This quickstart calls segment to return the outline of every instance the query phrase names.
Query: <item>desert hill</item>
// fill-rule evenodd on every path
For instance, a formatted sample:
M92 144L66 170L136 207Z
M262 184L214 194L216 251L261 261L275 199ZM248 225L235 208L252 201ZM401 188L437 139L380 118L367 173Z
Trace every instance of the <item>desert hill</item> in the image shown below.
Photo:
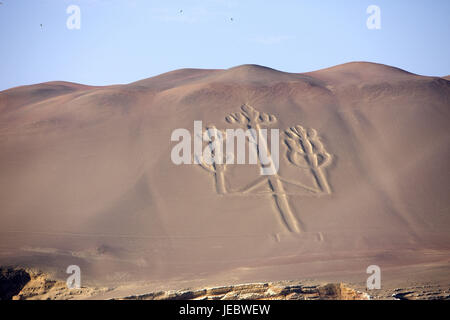
M118 285L138 282L171 284L172 288L185 288L189 283L212 285L258 281L271 281L325 277L335 282L350 278L365 282L367 265L379 265L388 280L391 270L422 267L430 281L447 275L450 244L449 156L450 82L444 78L420 76L394 67L364 62L353 62L309 73L288 73L256 65L244 65L224 70L181 69L129 84L97 87L65 82L52 82L14 88L0 92L0 265L18 265L36 268L64 277L67 265L76 264L81 267L83 280L98 285ZM170 157L172 148L171 133L179 127L192 131L195 119L222 129L239 127L226 119L228 115L248 110L249 105L254 111L272 115L276 120L267 127L280 129L280 167L276 180L285 187L283 193L273 189L273 183L260 176L256 165L227 165L225 173L225 194L218 194L214 173L198 165L174 165ZM286 130L296 126L315 130L323 148L315 151L330 158L325 166L315 169L306 167L294 159ZM292 221L299 223L297 231L287 228Z

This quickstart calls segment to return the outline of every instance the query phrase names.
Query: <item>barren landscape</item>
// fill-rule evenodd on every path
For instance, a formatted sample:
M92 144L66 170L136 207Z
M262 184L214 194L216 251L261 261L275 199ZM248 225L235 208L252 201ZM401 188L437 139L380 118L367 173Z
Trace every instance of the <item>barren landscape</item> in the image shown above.
M82 282L81 297L97 299L141 298L153 292L208 288L256 283L264 284L265 292L274 283L284 287L289 285L316 286L312 296L320 298L324 285L335 299L340 297L345 282L358 297L399 298L448 298L450 290L450 200L449 196L450 150L450 80L443 78L417 75L391 66L366 62L353 62L307 73L288 73L257 65L243 65L227 69L180 69L128 84L97 87L65 82L50 82L13 88L0 92L0 265L35 270L34 283L41 283L38 275L65 282L68 265L80 265ZM174 164L171 160L173 129L184 128L193 133L194 121L202 121L203 129L213 126L219 129L260 127L280 129L279 171L273 175L260 175L259 165L201 165ZM366 291L367 268L372 264L381 268L381 290ZM58 298L43 291L38 298ZM72 298L61 292L60 298Z

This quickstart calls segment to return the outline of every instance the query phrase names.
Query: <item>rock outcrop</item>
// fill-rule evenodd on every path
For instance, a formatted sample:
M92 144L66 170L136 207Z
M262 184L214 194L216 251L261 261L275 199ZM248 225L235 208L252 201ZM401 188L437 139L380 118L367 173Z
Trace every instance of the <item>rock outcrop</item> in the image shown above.
M153 300L365 300L369 299L369 295L351 288L341 283L337 283L317 285L304 285L299 283L283 282L270 282L266 283L254 283L215 287L204 289L194 290L162 291L134 296L129 296L122 299Z

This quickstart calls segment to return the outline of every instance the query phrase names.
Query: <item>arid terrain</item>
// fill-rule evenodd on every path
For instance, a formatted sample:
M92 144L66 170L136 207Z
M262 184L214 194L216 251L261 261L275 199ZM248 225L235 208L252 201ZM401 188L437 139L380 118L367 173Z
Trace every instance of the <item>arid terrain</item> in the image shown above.
M358 284L332 283L311 280L266 282L238 284L215 287L179 289L175 290L163 290L150 292L144 291L140 287L135 285L112 288L100 287L82 287L69 289L64 281L52 279L49 275L36 270L16 268L1 268L0 273L0 300L85 300L94 299L123 300L437 300L450 300L450 289L449 284L425 283L396 288L387 286L376 290L370 290ZM142 291L138 294L127 295L134 291Z
M224 70L180 69L129 84L97 87L65 82L51 82L13 88L0 92L0 266L12 266L34 271L17 279L24 285L14 296L48 298L72 298L63 288L68 265L78 265L81 270L82 287L78 297L106 299L149 296L156 292L180 291L257 283L269 286L316 286L312 294L319 298L322 286L333 286L332 295L336 298L347 287L375 298L448 298L450 283L450 163L450 80L443 78L417 75L394 67L366 62L353 62L307 73L288 73L257 65L243 65ZM259 165L244 164L202 165L173 164L170 154L177 142L170 139L174 129L184 128L193 134L194 121L202 121L203 129L214 126L221 130L233 128L257 128L280 129L279 169L276 175L260 176ZM381 291L366 291L367 268L372 264L381 268ZM37 295L29 293L46 283L42 277L56 282L49 286L60 293L49 295L47 289Z

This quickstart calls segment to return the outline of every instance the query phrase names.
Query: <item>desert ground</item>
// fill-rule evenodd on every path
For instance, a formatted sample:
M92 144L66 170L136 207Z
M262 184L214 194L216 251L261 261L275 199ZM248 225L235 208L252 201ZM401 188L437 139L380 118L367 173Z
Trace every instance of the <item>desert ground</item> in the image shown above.
M59 281L66 281L68 265L79 265L84 290L79 297L105 299L143 296L150 292L285 281L304 281L309 284L345 283L372 296L387 298L400 291L425 299L423 287L432 288L444 299L450 291L450 147L450 81L446 78L416 75L391 66L366 62L353 62L307 73L288 73L257 65L243 65L227 69L180 69L128 84L105 86L92 86L58 81L18 87L0 92L0 266L38 270ZM219 129L259 127L280 129L279 171L274 175L260 175L259 164L186 164L176 165L171 160L171 153L177 142L171 140L172 131L181 127L193 132L194 121L202 121L203 129L214 126ZM365 286L370 264L381 268L381 291L367 292Z

